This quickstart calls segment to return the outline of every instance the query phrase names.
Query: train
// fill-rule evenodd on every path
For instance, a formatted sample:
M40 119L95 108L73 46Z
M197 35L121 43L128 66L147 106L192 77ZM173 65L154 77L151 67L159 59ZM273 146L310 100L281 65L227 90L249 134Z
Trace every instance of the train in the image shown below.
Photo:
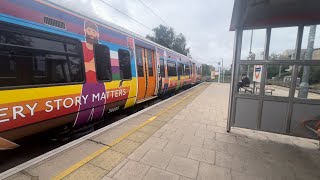
M8 150L19 146L16 142L22 138L68 124L74 129L85 126L112 113L121 111L158 97L177 91L182 88L196 84L201 81L201 64L195 60L166 48L143 37L98 18L89 16L65 7L57 2L46 0L0 0L0 150Z

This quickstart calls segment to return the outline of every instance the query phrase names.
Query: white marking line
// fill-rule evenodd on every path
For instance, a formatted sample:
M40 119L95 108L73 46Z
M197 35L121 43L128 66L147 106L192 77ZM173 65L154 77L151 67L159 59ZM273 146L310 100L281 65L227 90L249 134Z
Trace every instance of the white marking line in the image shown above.
M96 136L111 128L127 121L132 118L137 116L147 111L155 106L160 105L176 97L178 97L195 88L202 84L202 83L199 84L189 89L169 98L153 105L140 111L136 113L126 117L107 126L97 130L91 133L71 142L64 145L48 152L35 158L28 161L10 169L0 174L0 178L4 179L17 173L23 170L40 162L56 155L68 149L85 141L86 140Z

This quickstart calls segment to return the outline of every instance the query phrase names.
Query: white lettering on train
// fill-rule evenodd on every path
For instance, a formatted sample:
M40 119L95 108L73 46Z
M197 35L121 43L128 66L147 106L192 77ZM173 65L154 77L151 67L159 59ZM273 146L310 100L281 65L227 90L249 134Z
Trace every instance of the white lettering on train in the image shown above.
M0 118L1 117L6 117L7 115L7 113L5 113L1 112L2 111L8 111L9 108L1 108L0 111ZM9 118L4 119L0 120L0 124L1 122L5 122L9 121Z
M90 100L89 95L85 95L77 96L73 98L70 97L51 100L46 101L44 104L45 109L43 110L47 113L54 111L58 111L62 109L66 109L88 103L88 100L93 102L98 101L104 101L104 102L108 99L121 97L127 95L126 89L118 89L116 90L110 90L102 93L92 94L91 98ZM37 113L38 102L36 102L32 104L27 104L10 107L6 107L0 108L0 123L3 123L11 120L15 120L20 118L24 118L28 117L33 116ZM113 112L119 110L119 107L114 107L116 108L109 109L109 112ZM8 114L12 114L12 118L8 118Z
M13 116L14 121L16 118L17 120L17 115L21 116L22 117L27 117L22 113L24 109L22 106L14 106L12 110Z
M30 111L30 115L33 116L35 111L36 106L37 108L38 103L36 103L31 107L30 105L26 104L26 106Z

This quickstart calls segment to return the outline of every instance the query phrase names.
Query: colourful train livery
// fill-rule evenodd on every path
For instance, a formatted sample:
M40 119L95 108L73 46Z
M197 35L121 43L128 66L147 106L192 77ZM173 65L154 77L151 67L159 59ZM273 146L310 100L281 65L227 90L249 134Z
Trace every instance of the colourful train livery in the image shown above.
M175 91L199 82L201 77L201 66L196 61L136 35L90 17L84 16L78 13L46 0L1 0L0 5L0 149L10 149L19 146L14 142L26 136L64 125L68 125L72 128L82 127L103 118L109 114Z

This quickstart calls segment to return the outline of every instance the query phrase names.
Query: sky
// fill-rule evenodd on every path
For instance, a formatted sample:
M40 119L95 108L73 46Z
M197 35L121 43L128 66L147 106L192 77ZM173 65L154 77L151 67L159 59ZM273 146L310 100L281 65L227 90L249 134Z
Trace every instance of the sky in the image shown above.
M185 35L187 43L191 50L191 56L197 61L208 64L217 66L217 62L224 60L224 67L228 69L231 65L233 54L234 36L234 32L229 31L233 7L234 0L153 0L56 0L49 0L71 9L87 16L99 18L128 30L144 37L148 34L153 34L152 29L162 24L173 27L177 34L181 33ZM298 27L287 27L285 28L275 28L271 30L270 53L280 54L288 50L293 50L295 47ZM256 54L256 60L262 59L264 49L266 29L253 30L252 48L252 52ZM251 30L245 31L244 30L241 55L242 59L247 59L250 49ZM306 49L308 40L309 31L310 27L305 27L303 36L302 49ZM315 48L320 48L320 27L317 28L315 43ZM134 19L143 24L138 23L114 9L115 8ZM152 9L157 15L150 11L146 6Z
M164 24L174 28L175 32L184 34L187 40L187 43L190 48L192 57L201 62L214 65L223 58L225 66L230 66L233 53L234 32L229 31L233 6L233 0L160 0L140 0L146 5L152 9L156 14L162 18L165 22L155 15L138 0L66 0L58 3L65 3L64 5L84 13L94 13L99 17L107 21L127 29L144 37L148 34L152 34L151 29L158 26L160 24ZM147 26L148 28L134 21L105 4L101 1L104 1L119 10ZM50 0L53 1L58 2L58 0Z

